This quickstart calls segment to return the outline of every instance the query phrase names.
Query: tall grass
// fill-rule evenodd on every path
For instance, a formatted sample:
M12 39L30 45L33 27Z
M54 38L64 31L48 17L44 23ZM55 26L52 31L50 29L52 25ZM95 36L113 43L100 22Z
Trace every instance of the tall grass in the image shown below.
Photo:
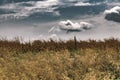
M72 40L66 41L61 41L57 42L53 40L46 41L42 41L38 40L31 42L21 43L19 39L13 40L0 40L0 80L119 80L120 78L120 42L118 39L110 38L112 39L107 39L103 41L90 40L86 41L76 41Z
M119 51L120 47L120 41L117 39L112 38L110 39L106 39L103 41L90 40L86 41L76 41L72 40L66 41L59 41L59 42L52 40L46 41L36 40L32 42L21 43L20 40L16 39L18 40L10 40L12 41L8 40L0 40L0 46L1 48L5 48L9 50L19 51L22 52L26 52L31 51L36 52L48 50L58 51L63 50L67 50L65 49L72 51L76 49L84 49L88 48L95 49L100 49L105 50L107 48L111 48L115 49Z

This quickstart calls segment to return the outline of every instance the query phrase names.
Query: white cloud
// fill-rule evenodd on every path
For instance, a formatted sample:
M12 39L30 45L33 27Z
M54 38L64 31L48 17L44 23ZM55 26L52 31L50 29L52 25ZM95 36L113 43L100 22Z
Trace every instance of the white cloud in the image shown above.
M70 6L87 6L96 5L100 3L85 3L83 2L87 0L43 0L41 1L31 1L25 2L11 3L3 5L0 6L0 9L7 11L14 12L12 13L2 14L1 13L0 18L5 19L10 19L8 18L12 19L10 18L15 19L13 18L18 19L23 19L30 16L32 14L39 12L44 14L44 13L48 12L53 16L60 16L60 15L59 11L55 11L55 9L61 6L61 7Z
M109 10L105 10L104 14L109 14L114 13L119 14L120 12L120 7L118 6L117 6L113 7L113 8Z
M55 41L59 41L59 38L57 34L51 34L48 39L48 40L51 39Z
M59 1L57 0L48 0L44 1L39 1L35 3L35 7L40 8L47 8L51 7L55 5L58 5L59 3Z
M57 27L53 27L47 32L56 32L54 31L61 29L59 30L64 30L68 32L69 32L72 31L70 32L77 31L84 31L92 28L94 26L92 24L85 22L81 22L79 23L75 22L75 23L69 20L65 20L67 21L61 21L59 22Z
M0 6L0 9L8 11L11 11L15 13L11 13L5 14L0 15L0 18L4 19L13 18L18 19L25 18L29 16L34 13L38 12L42 12L42 13L46 12L50 12L54 14L52 15L59 16L60 16L60 13L58 11L54 11L54 9L58 8L56 7L52 7L58 5L59 3L59 1L57 0L47 0L43 1L31 1L27 2L13 3L7 4ZM23 4L28 4L32 6L23 6Z
M59 27L54 27L56 26L52 27L48 32L49 33L53 32L51 33L60 32L61 31Z
M80 1L80 2L75 3L74 6L92 6L99 5L104 3L106 2L99 2L95 3L83 2Z
M76 6L91 6L93 4L89 3L79 2L74 5Z
M74 30L75 30L79 29L80 31L80 27L79 23L73 23L72 21L68 20L66 21L60 21L59 24L60 29L67 30L71 30L69 29Z
M68 20L66 21L60 21L59 24L60 29L65 30L77 31L81 31L89 29L92 27L92 24L85 22L84 22L76 23L78 22L74 23L72 21Z

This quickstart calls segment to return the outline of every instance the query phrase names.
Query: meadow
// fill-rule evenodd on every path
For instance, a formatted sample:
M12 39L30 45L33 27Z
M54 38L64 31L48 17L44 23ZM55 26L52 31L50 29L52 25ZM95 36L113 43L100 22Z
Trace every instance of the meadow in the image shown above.
M0 39L0 80L120 80L120 40L118 39L110 38L112 39L106 39L102 41L91 40L85 41L77 41L76 39L72 40L65 41L59 40L61 41L55 41L51 39L47 41L36 40L32 42L21 43L19 39L12 40Z

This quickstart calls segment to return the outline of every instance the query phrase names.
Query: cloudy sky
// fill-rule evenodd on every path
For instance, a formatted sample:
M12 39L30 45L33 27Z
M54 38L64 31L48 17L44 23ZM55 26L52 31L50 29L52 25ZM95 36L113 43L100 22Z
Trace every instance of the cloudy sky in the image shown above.
M51 38L56 39L60 39L58 38L65 40L71 39L74 37L72 36L77 36L77 39L83 40L92 39L101 39L114 37L116 38L120 38L120 6L120 0L0 0L0 37L7 37L8 39L12 39L17 36L18 37L22 37L26 40L31 39L29 40L42 39L47 39Z

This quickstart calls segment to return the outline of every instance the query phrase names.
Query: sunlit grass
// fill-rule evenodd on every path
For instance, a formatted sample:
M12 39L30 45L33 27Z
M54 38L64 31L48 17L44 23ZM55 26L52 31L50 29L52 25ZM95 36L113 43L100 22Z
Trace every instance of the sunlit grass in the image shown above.
M19 42L19 40L16 41L0 40L0 80L119 80L120 78L120 41L116 39L108 39L110 40L100 41L91 40L87 41L77 41L77 45L76 45L74 40L70 40L66 42L62 41L58 42L52 40L48 41L39 41L39 40L29 43L31 42L25 43L23 44Z

